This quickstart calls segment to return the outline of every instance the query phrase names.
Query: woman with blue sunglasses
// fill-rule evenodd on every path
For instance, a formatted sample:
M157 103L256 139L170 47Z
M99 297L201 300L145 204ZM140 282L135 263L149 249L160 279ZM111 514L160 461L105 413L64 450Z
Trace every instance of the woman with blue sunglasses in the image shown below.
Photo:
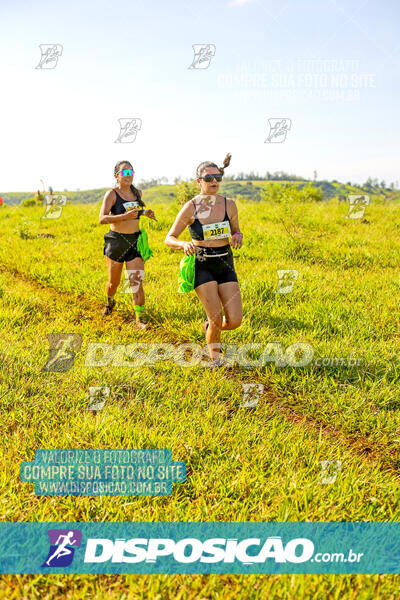
M142 200L142 192L132 185L134 170L129 161L119 161L114 167L114 176L118 185L105 193L99 216L99 224L110 224L110 231L104 235L104 253L106 257L108 269L108 281L106 286L107 304L103 312L103 316L110 315L116 303L114 297L120 282L124 262L125 262L133 297L133 303L136 316L136 328L141 329L147 327L143 320L143 315L145 299L143 287L144 271L144 262L153 254L148 247L146 232L139 229L139 219L142 215L157 221L153 210L143 210L145 204Z

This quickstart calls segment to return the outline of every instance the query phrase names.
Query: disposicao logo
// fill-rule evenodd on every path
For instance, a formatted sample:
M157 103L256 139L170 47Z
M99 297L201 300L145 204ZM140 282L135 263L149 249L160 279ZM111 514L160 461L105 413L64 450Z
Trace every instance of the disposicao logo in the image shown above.
M110 560L114 563L155 563L159 557L172 556L176 562L188 564L198 561L202 563L232 563L236 560L248 565L265 562L269 557L277 563L302 563L307 561L312 557L314 550L314 545L312 541L306 538L296 538L291 540L284 546L279 536L274 536L266 539L263 544L261 538L248 538L243 540L222 538L212 538L202 541L196 538L185 538L178 541L168 538L139 538L110 540L110 539L96 539L92 538L87 540L84 563L104 563ZM249 555L250 547L254 550Z
M259 538L246 538L240 540L236 538L210 538L203 541L194 537L183 538L176 541L169 538L135 538L127 539L87 538L83 563L105 563L109 561L113 563L156 563L159 559L172 560L178 563L188 564L197 562L204 563L233 563L237 561L245 565L252 565L272 559L276 563L303 563L311 559L314 552L314 543L308 538L293 538L284 545L280 536L271 536L263 540ZM73 560L75 549L81 546L82 534L80 530L74 529L54 529L47 531L50 543L50 548L47 558L41 567L56 568L69 566Z
M56 567L56 568L69 566L72 562L74 555L75 549L81 545L82 535L81 531L77 529L52 529L46 531L49 538L50 546L48 555L45 561L41 566L49 568Z

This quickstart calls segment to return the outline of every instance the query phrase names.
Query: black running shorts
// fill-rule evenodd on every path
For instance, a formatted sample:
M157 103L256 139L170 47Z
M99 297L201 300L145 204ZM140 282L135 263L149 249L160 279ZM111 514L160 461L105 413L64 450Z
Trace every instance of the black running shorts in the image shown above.
M233 281L236 282L238 281L234 266L233 255L231 247L228 243L226 246L216 248L196 247L195 276L194 288L210 281L215 281L219 284ZM204 256L206 255L213 255L211 256Z
M123 234L111 230L104 235L104 255L117 262L126 262L141 256L137 249L137 243L140 233L141 232L137 232L129 234Z

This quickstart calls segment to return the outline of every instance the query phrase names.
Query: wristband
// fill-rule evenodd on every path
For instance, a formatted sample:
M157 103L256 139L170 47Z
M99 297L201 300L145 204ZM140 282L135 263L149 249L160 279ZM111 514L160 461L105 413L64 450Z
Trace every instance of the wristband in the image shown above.
M231 235L234 235L238 234L241 235L243 238L243 234L240 232L235 232L235 233Z

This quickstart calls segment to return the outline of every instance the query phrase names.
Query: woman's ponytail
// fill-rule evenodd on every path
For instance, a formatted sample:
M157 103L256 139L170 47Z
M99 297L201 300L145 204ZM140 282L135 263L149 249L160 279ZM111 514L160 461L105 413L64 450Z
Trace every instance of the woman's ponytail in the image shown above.
M231 154L229 153L227 153L223 162L223 167L219 167L219 172L220 170L221 175L224 175L224 171L230 164L231 158Z

